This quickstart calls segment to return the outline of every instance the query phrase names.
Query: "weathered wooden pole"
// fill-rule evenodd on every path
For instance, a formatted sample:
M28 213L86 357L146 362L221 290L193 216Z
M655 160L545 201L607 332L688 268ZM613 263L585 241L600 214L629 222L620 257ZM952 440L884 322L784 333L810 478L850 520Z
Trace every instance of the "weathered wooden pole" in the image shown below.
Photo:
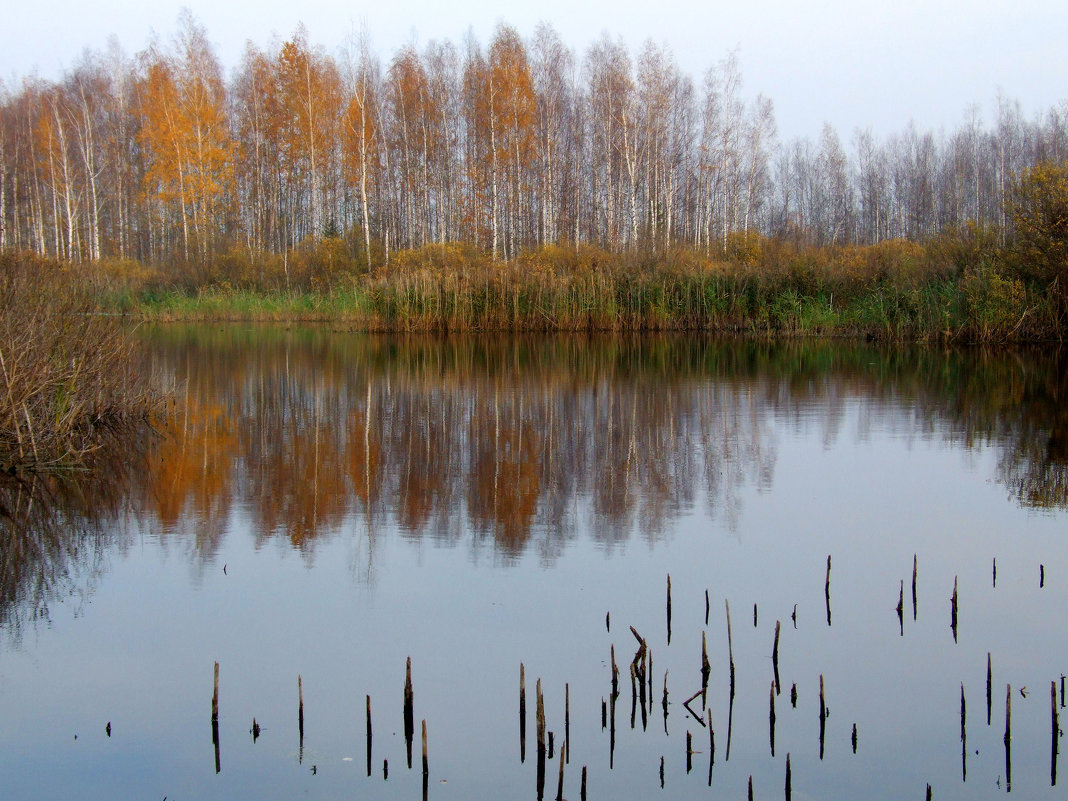
M830 586L831 562L831 555L828 555L827 560L825 586L826 613L828 626L831 626Z
M991 726L992 706L992 670L991 653L988 651L987 660L986 697L987 705L987 725Z
M521 661L520 670L520 687L519 710L520 739L521 759L521 763L525 763L526 725L526 709L525 686L525 667Z
M668 720L668 675L669 671L665 669L662 698L662 707L665 736L668 734L668 728L667 724Z
M580 801L586 801L587 795L586 791L587 789L587 766L583 765L581 773L580 796Z
M714 762L715 758L715 740L712 716L712 712L710 708L707 710L709 737L709 759L708 782L708 786L711 787L712 783Z
M558 759L559 767L556 801L563 801L563 791L565 764L566 760L564 757L568 749L568 743L566 737L561 746L561 753Z
M541 678L536 680L536 725L537 747L537 767L536 776L538 801L543 800L544 792L546 751L546 739L544 705L544 699L541 686Z
M904 610L903 601L904 598L903 593L903 580L901 580L899 591L899 600L896 609L897 615L899 619L899 628L900 636L903 636L903 608Z
M667 632L667 644L670 645L672 629L672 610L671 587L671 578L669 573L667 576L667 589L666 610Z
M820 674L820 712L819 716L820 728L820 758L822 761L824 757L825 739L825 728L827 713L825 700L824 681L823 674Z
M213 723L218 723L219 691L219 664L216 660L214 664L214 671L213 692L211 712L211 719Z
M914 623L917 619L917 582L918 564L917 555L914 554L913 570L912 575L912 602Z
M536 682L536 732L538 748L543 751L546 746L546 730L544 704L544 700L540 677Z
M951 599L951 627L955 644L957 641L958 607L958 579L955 575L953 593Z
M422 718L421 725L422 763L423 797L424 801L427 797L428 791L428 780L429 774L428 751L427 722Z
M686 771L688 775L692 770L692 757L693 753L692 744L692 733L687 729L686 738Z
M366 714L365 718L366 726L366 766L367 776L370 777L372 770L372 744L373 740L372 725L371 699L369 693L366 697Z
M967 750L966 721L966 702L964 686L962 681L961 685L960 702L960 730L961 748L962 770L962 781L966 781L967 767L966 768Z
M857 726L855 721L852 726L851 742L852 750L854 756L857 752L858 739Z
M780 694L781 690L780 684L779 665L779 644L781 623L778 619L776 622L772 656L774 677L774 685L776 695Z
M770 747L771 755L774 759L775 753L775 726L776 722L775 701L775 684L773 680L770 687L770 711L769 715L770 733Z
M219 676L219 664L216 660L214 664L214 671L212 709L211 719L212 737L214 753L215 768L216 774L221 773L220 744L218 714Z
M1011 685L1007 685L1006 700L1005 730L1003 739L1005 748L1006 772L1006 792L1011 791Z
M414 735L414 699L411 674L411 659L409 655L406 661L406 675L404 689L404 726L406 745L406 752L408 769L412 769L412 751Z
M298 727L300 748L302 749L304 736L304 712L302 686L302 678L300 674L298 674Z
M731 621L729 605L729 600L725 599L725 603L727 627L729 656L729 670L730 674L728 723L727 744L725 756L725 760L729 762L732 741L733 717L733 707L735 698L736 684L736 676L732 642Z
M570 750L570 704L569 683L565 683L565 737L562 751L565 759L569 764Z
M1059 719L1057 701L1057 690L1055 681L1051 681L1051 786L1056 786L1057 768L1057 762L1060 730L1059 727Z

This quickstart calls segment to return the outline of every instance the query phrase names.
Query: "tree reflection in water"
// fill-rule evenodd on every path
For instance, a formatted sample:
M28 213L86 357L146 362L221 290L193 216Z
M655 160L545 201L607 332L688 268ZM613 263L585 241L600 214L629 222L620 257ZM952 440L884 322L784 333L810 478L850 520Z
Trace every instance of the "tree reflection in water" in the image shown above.
M159 436L96 458L90 470L62 476L5 479L1 487L0 626L16 632L30 619L47 616L49 600L80 586L91 587L111 549L124 547L130 518L189 549L202 564L214 557L235 514L246 517L260 542L281 538L309 557L317 540L350 526L363 527L373 550L377 533L395 528L405 537L466 546L508 563L528 551L551 563L582 529L606 550L636 535L658 541L684 513L698 508L732 528L738 521L744 487L771 487L777 456L777 431L816 429L828 444L839 436L848 405L859 405L861 427L891 427L966 449L991 444L998 452L997 478L1019 504L1035 507L1068 507L1068 370L1062 350L999 352L926 348L895 349L822 342L766 343L710 341L686 337L376 338L313 330L234 328L162 328L146 335L155 368L181 388Z

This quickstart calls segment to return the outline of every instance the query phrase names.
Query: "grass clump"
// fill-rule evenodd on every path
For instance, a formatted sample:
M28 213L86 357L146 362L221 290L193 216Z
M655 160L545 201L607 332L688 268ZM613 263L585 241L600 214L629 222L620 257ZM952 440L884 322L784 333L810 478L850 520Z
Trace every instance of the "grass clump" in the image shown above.
M147 424L159 398L147 386L129 334L116 319L99 314L90 288L64 265L31 258L0 255L0 469L13 472L80 464L106 440L118 437L131 428Z

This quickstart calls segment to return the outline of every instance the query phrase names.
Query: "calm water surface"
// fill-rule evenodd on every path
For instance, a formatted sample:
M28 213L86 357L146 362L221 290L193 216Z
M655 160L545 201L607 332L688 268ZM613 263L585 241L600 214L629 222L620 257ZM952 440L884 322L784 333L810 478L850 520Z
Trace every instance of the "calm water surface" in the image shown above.
M783 798L789 753L793 799L923 799L929 783L935 799L1063 798L1065 777L1054 787L1050 687L1068 672L1068 382L1065 356L1047 351L999 353L804 343L778 346L672 338L376 339L324 331L208 327L158 329L143 334L154 368L179 388L165 431L86 474L4 485L0 497L0 796L13 799L422 798L419 724L427 721L430 798L537 799L535 683L540 678L556 752L546 761L545 798L556 798L561 742L570 734L563 796L577 800L584 765L589 799L741 798ZM633 702L629 666L638 645L632 626L647 642L648 703ZM402 708L406 658L412 662L415 736L412 770L407 765ZM214 662L220 663L218 758L211 723ZM526 673L526 746L520 754L519 665ZM371 776L367 776L366 697L372 708ZM612 680L612 646L621 674L612 726ZM772 653L778 624L780 693L775 694ZM1007 692L1012 697L1010 751L1004 747ZM703 704L701 691L703 637L710 667ZM821 759L820 680L827 710ZM303 739L298 726L298 675L303 693ZM710 785L709 712L716 743ZM988 653L992 672L990 723L987 708Z

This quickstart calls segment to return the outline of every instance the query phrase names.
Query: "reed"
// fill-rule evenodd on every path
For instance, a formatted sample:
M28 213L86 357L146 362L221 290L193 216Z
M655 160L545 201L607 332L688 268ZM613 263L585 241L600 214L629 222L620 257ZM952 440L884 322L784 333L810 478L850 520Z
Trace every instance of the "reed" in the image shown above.
M941 244L883 243L878 245L810 248L763 239L761 246L714 259L684 248L657 254L621 254L586 246L546 246L526 251L510 262L495 262L477 249L460 244L432 245L395 254L388 266L378 264L373 271L297 269L294 279L284 283L259 270L220 269L197 281L123 281L105 292L110 309L134 309L153 320L328 320L371 331L582 331L699 330L773 337L854 336L882 339L987 342L1060 338L1064 321L1045 292L1011 276L1011 268L988 253L959 258Z

